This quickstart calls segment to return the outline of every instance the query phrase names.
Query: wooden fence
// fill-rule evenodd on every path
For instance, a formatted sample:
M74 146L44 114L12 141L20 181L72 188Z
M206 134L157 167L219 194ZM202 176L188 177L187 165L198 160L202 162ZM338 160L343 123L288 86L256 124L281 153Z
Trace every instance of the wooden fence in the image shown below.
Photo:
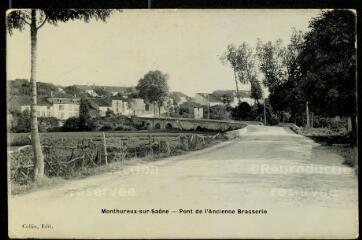
M131 136L107 136L103 133L101 137L97 137L85 139L81 138L71 141L65 138L45 141L42 145L45 162L45 174L49 177L58 176L65 177L69 177L87 168L94 168L114 162L122 162L135 158L143 158L152 159L174 155L187 151L202 149L217 139L222 137L222 135L181 134L164 136L151 135ZM32 170L34 166L32 162L32 149L29 147L9 154L10 164L11 181L23 184L28 183L31 179Z

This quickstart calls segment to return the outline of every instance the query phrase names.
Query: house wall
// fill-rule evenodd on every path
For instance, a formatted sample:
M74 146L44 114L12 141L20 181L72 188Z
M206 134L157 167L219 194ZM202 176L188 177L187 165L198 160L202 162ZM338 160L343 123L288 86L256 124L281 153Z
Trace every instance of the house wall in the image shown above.
M78 117L79 115L79 104L61 104L55 103L57 104L53 104L52 109L53 107L53 117L57 117L56 118L61 120L65 120L71 117Z
M120 115L118 114L125 115L129 115L131 114L131 110L127 101L119 100L112 100L112 104L111 109L115 114Z
M203 108L194 108L194 118L197 119L202 119L203 117Z
M36 116L39 117L53 117L54 115L53 108L52 106L42 105L37 105L36 108ZM30 111L31 110L30 105L24 105L20 107L21 112L25 111L26 110Z

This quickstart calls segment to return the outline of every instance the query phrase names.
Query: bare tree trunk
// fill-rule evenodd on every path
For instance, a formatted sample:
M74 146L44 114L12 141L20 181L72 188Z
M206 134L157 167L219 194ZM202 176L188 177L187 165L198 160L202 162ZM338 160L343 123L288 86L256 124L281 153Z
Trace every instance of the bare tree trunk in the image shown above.
M40 143L40 139L38 131L38 124L36 112L37 98L36 72L37 62L37 38L36 15L36 11L34 8L31 12L31 31L30 29L31 35L31 75L30 79L32 88L31 116L31 135L32 145L34 156L34 171L33 180L36 181L44 177L44 158L41 147Z
M239 105L241 101L240 102L239 93L238 95L239 91L237 79L236 72L234 69L234 78L236 86L236 93Z

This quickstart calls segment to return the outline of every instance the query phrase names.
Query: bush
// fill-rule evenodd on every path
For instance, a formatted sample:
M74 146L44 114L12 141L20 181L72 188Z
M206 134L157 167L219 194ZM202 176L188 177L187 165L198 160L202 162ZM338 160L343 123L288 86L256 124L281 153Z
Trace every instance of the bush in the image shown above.
M236 120L254 120L253 117L254 117L252 112L252 108L250 106L247 102L241 102L239 105L234 108L232 108L231 113L233 119Z
M15 114L14 117L12 125L11 131L17 133L26 132L30 132L31 128L31 122L30 111L27 109L21 113Z
M65 122L62 128L63 131L79 131L79 118L75 117L70 117L72 118L68 118Z
M98 130L103 131L108 131L113 130L113 128L111 124L106 124L104 125Z
M58 128L58 120L54 117L40 117L39 119L38 117L39 125L39 131L41 132L45 132L53 130Z
M135 128L130 126L124 125L119 125L121 126L117 126L115 129L115 130L120 131L127 131L138 130Z
M221 105L210 106L210 119L225 120L230 118L230 113L225 106ZM207 109L204 109L204 113L206 113L208 112L207 111ZM207 116L207 114L206 114L206 118ZM204 115L205 118L205 114Z

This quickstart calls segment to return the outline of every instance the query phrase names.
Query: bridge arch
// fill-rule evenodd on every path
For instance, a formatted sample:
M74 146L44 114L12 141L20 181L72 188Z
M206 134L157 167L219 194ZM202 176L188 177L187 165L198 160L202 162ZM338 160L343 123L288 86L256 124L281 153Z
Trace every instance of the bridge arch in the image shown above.
M155 124L154 128L157 129L161 129L161 124L159 123L155 123Z
M174 126L170 123L166 123L165 128L166 129L172 129L173 127Z

